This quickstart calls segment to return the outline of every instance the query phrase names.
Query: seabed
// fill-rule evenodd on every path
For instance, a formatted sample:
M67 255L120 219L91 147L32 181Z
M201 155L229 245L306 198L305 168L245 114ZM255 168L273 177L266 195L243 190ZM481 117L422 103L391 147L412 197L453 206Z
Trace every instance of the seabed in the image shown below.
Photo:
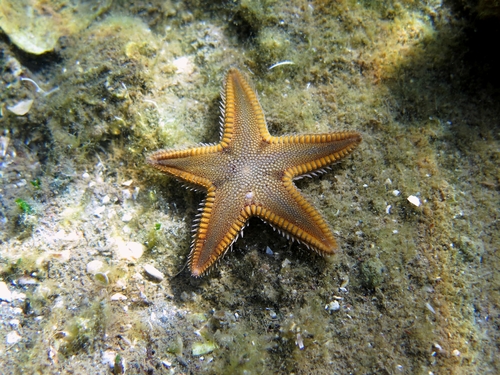
M500 11L495 1L231 1L94 1L91 7L85 2L54 0L5 0L0 2L0 358L5 374L496 374L500 372L498 316L500 312L499 203L500 177L500 76L491 41L500 38ZM152 150L218 142L220 88L226 71L235 65L253 81L272 134L350 130L362 132L363 142L354 153L317 178L299 180L296 184L332 226L341 249L328 260L285 238L255 219L210 275L196 279L184 268L189 253L192 223L204 194L183 189L180 183L145 166L145 158Z

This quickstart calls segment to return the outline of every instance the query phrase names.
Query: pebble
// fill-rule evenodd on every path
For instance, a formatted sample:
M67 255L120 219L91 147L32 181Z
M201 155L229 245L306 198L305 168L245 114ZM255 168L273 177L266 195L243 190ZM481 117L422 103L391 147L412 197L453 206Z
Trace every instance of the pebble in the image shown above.
M299 349L302 350L304 349L304 345L302 337L300 333L297 333L296 337L296 341L295 342Z
M115 352L111 350L106 350L102 355L102 364L107 365L108 365L112 368L114 368L114 365L116 356L116 352Z
M0 300L5 300L3 301L11 302L12 298L12 294L5 282L0 282Z
M332 311L336 311L340 309L340 305L338 301L331 301L330 303L325 306L325 310L329 312L331 315Z
M136 242L125 242L120 239L117 243L117 246L115 250L115 253L118 259L121 259L130 261L134 261L140 258L143 254L146 249L145 246L140 243Z
M274 253L272 250L268 245L266 248L266 254L271 255L275 254Z
M417 207L419 207L421 204L420 200L417 196L411 195L407 197L407 200L412 204Z
M17 281L18 284L22 286L36 285L38 282L39 281L35 278L28 276L21 276Z
M393 189L392 194L397 197L398 196L400 195L400 191L398 190L394 190Z
M101 203L104 204L105 204L109 203L111 199L110 199L109 195L104 196L101 200Z
M103 262L99 260L95 260L90 262L89 262L86 267L87 273L94 274L96 274L103 266Z
M8 333L6 337L6 342L8 345L12 345L18 343L22 338L16 331L12 331Z
M124 295L120 293L116 293L110 297L111 301L123 301L127 300L127 297Z
M461 353L459 350L456 349L452 351L452 355L458 357L462 354Z
M164 274L154 267L155 266L149 265L144 265L143 268L147 275L159 281L162 281L164 278Z
M123 215L121 220L124 222L130 222L133 218L133 216L129 213L127 213Z
M132 198L132 194L128 189L124 189L123 191L122 189L122 194L124 202L126 200L128 200Z
M101 206L97 207L94 211L94 215L98 217L102 216L101 215L105 210L105 206Z
M82 178L87 179L91 178L90 177L89 173L86 172L82 174Z

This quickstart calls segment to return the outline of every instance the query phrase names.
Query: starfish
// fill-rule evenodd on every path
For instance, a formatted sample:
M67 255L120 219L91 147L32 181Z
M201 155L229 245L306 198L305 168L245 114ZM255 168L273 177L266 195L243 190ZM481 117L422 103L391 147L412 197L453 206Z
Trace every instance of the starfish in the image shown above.
M201 204L189 258L191 274L195 277L202 276L221 258L236 240L251 217L258 217L288 237L298 241L322 255L329 255L335 252L337 245L332 231L318 210L300 193L293 180L315 172L324 172L324 168L351 153L362 140L358 132L338 132L318 134L300 134L275 137L269 133L263 112L256 94L242 73L232 67L228 72L221 95L221 138L218 144L202 145L186 149L160 150L150 155L147 160L148 164L163 172L206 191L206 198Z

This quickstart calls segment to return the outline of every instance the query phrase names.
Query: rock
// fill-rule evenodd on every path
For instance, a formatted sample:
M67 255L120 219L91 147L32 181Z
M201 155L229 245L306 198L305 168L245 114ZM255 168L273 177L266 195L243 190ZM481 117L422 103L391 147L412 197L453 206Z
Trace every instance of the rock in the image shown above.
M115 253L118 259L126 260L131 261L135 261L141 257L146 249L146 247L140 243L136 242L125 242L121 239L117 241L117 247L116 245Z
M110 350L106 350L102 355L102 364L107 365L108 365L112 368L114 368L115 359L117 354L116 353L115 351Z
M0 282L0 300L5 300L3 301L11 302L12 300L12 294L5 282Z
M199 343L197 342L193 343L192 348L192 354L195 356L199 356L207 354L212 352L216 347L215 343L208 341L207 342Z
M329 312L331 315L332 311L338 311L340 309L340 305L338 301L331 301L330 303L325 306L325 310Z
M164 278L164 274L154 267L155 266L149 265L144 265L143 267L146 274L152 278L157 279L155 280L162 281Z
M12 345L18 343L22 338L16 331L12 331L8 333L6 337L6 342L8 345Z
M124 222L130 222L133 218L133 216L129 213L127 213L123 215L121 220Z
M84 29L98 16L111 6L111 0L104 0L96 3L90 2L67 2L62 6L56 2L37 0L1 0L0 5L0 26L14 44L26 52L38 55L53 50L61 36L68 36Z
M407 197L407 200L412 204L417 207L419 207L421 204L420 200L417 196L411 195Z
M124 295L120 293L116 293L110 297L111 301L122 301L127 300L127 297Z
M103 262L99 260L94 260L90 262L89 262L86 267L87 273L94 274L96 274L103 266Z

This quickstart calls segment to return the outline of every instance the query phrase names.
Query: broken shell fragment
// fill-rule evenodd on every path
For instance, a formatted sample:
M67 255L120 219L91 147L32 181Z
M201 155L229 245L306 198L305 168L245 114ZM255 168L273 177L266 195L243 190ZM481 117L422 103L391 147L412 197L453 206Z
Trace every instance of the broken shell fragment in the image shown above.
M33 102L32 98L27 100L23 100L12 106L7 106L7 109L11 112L19 116L22 116L28 113L31 108Z

